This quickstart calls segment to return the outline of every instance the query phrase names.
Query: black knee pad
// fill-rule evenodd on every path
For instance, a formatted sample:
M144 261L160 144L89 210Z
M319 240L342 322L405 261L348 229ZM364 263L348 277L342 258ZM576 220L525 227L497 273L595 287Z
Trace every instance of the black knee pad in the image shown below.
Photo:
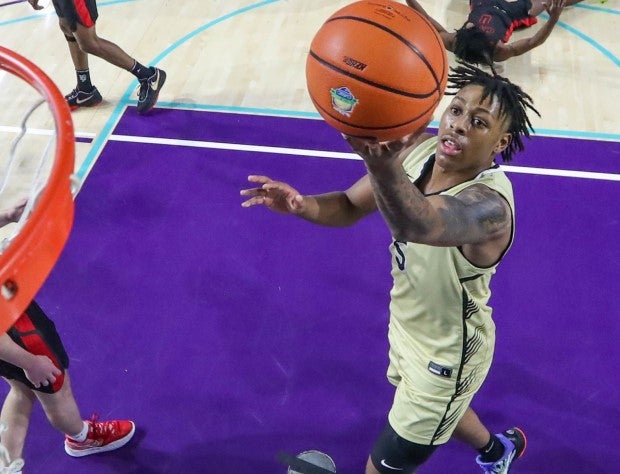
M372 463L379 473L384 474L394 474L395 472L412 473L430 457L437 448L437 446L417 444L404 439L397 434L388 422L375 443L371 455Z
M76 42L76 40L74 36L70 36L65 34L66 35L64 35L67 42Z

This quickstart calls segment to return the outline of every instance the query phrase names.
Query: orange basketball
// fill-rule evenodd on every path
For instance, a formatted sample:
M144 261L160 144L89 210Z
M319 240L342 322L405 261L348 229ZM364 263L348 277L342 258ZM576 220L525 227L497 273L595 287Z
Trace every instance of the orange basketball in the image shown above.
M320 28L312 41L306 64L307 87L314 105L328 124L345 134L360 137L370 137L383 141L401 138L425 125L430 119L444 93L448 71L446 52L441 38L429 21L410 7L391 0L366 0L353 3L335 12Z

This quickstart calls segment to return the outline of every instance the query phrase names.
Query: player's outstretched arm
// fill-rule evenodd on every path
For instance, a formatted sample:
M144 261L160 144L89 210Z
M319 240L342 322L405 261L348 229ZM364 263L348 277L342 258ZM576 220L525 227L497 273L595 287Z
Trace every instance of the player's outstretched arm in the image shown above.
M302 195L294 188L288 184L280 181L276 181L266 176L256 175L249 175L248 181L258 186L241 190L240 194L248 199L242 203L242 207L251 207L257 205L262 205L276 212L295 215L301 218L314 223L327 226L348 226L377 209L367 176L361 179L345 191L339 191L316 195Z
M549 16L548 20L533 36L510 43L506 44L499 43L495 49L494 56L494 61L503 61L509 58L521 55L543 44L547 39L556 25L563 10L566 5L566 0L550 0L543 4Z

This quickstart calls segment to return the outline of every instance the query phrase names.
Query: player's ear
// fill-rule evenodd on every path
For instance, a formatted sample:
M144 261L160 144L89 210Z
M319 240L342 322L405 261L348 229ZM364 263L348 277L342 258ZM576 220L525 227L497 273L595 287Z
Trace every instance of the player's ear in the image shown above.
M497 143L494 149L494 154L498 154L502 152L510 145L512 138L511 134L507 132L505 132L500 138Z

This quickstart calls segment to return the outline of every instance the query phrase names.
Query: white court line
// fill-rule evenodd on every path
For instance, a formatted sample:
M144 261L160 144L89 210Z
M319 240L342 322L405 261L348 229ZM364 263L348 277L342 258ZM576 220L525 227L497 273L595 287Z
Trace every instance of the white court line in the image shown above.
M27 127L27 134L49 136L57 134L55 129L42 129ZM21 132L21 128L12 126L0 126L0 132L4 132L13 133L17 134ZM96 135L96 133L90 132L82 132L74 131L75 138L88 138L93 139Z
M196 148L216 149L238 151L315 157L358 160L362 160L357 154L352 153L277 147L201 141L134 136L120 135L110 135L109 140L113 141L177 146ZM556 169L551 169L502 165L502 169L508 172L553 176L616 181L620 181L620 174L594 172Z

